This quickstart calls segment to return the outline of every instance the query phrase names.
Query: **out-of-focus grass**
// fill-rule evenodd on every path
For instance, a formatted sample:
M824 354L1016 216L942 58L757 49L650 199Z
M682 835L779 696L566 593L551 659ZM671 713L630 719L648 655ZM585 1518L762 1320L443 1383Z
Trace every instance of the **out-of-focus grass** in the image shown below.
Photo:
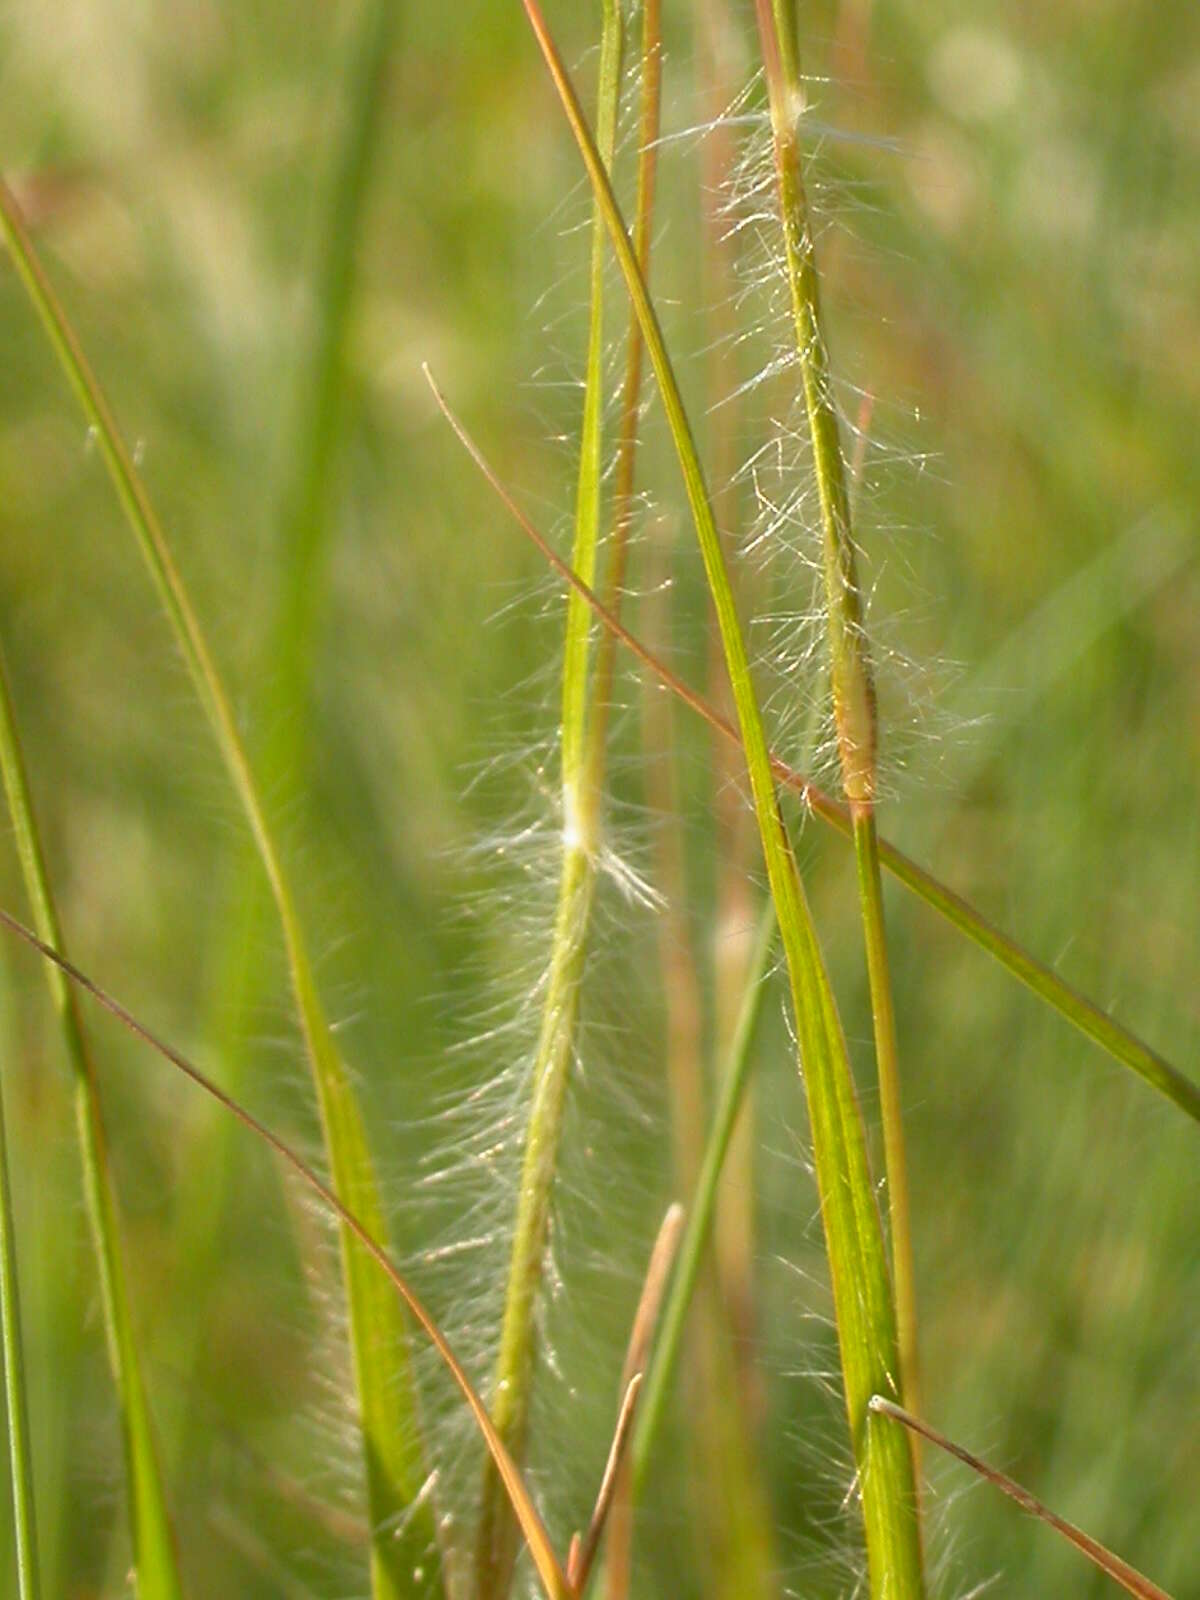
M896 646L957 673L907 738L884 670L885 830L1187 1069L1196 1059L1200 577L1187 558L1132 605L1078 576L1139 525L1197 537L1200 328L1192 288L1200 239L1200 18L1182 1L1005 12L982 4L846 4L804 17L815 117L901 146L828 140L819 158L858 241L824 240L831 337L839 369L877 395L877 431L910 460L866 459L865 577ZM420 1255L464 1230L437 1187L412 1190L422 1152L453 1141L423 1122L468 1075L443 1053L506 970L503 925L455 914L486 876L467 854L527 793L519 772L466 792L476 762L545 729L553 691L526 688L561 629L535 622L541 573L438 428L418 368L428 358L511 483L568 511L566 458L544 440L576 428L574 395L528 382L554 349L583 350L584 295L548 338L538 297L577 261L585 202L516 8L490 1L447 11L405 8L364 234L302 824L294 793L269 797L285 832L387 1172L395 1236L421 1287L442 1282ZM1195 1570L1193 1437L1196 1171L1193 1129L908 901L889 893L929 1414L1178 1593ZM78 0L47 30L37 7L9 7L0 56L0 149L131 437L251 732L271 687L261 679L289 385L335 100L336 17L316 7L150 14ZM222 941L222 887L241 829L96 461L7 268L0 266L0 599L30 766L76 958L202 1059ZM174 1249L180 1171L209 1160L206 1119L105 1035L105 1097L155 1407L165 1435L185 1412L169 1361L178 1327L205 1318L197 1403L209 1426L172 1492L193 1593L278 1594L263 1548L320 1594L362 1571L362 1554L311 1512L343 1491L342 1379L321 1280L262 1160L244 1151L219 1279L196 1283ZM79 1202L68 1082L35 968L5 957L0 1012L46 1593L118 1592L128 1559L115 1484L119 1443ZM804 1273L820 1271L817 1236L795 1204L803 1113L778 1025L760 1039L760 1328L770 1416L768 1463L791 1583L810 1593L801 1565L845 1481L812 1482L797 1442L829 1421L810 1371L831 1357ZM591 1102L610 1128L614 1168L576 1218L554 1330L562 1385L579 1390L564 1499L582 1499L604 1450L624 1330L668 1178L647 1168L654 1141ZM999 1594L1104 1592L1046 1540L976 1491L947 1505L962 1588L1000 1570ZM677 346L699 325L694 145L664 146L657 279ZM803 840L853 1052L865 1067L869 1026L848 854L813 834ZM251 1105L298 1132L313 1130L278 951L278 982L248 1041ZM1008 639L1061 589L1087 642L1075 658L1027 656L1019 687L988 675ZM667 7L667 126L690 126L690 7ZM646 1593L699 1593L667 1520L645 1526ZM708 893L701 734L683 761L696 881ZM568 51L592 48L591 16L562 12ZM651 418L652 485L673 494L672 472ZM0 864L4 903L20 903L12 854ZM683 570L678 609L698 611L696 577ZM618 1256L616 1279L590 1264L601 1249ZM616 1191L636 1172L637 1206Z

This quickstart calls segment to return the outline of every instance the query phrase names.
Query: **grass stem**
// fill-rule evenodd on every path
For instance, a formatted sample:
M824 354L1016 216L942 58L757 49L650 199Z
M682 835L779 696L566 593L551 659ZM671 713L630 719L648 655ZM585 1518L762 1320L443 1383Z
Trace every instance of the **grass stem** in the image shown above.
M890 1221L902 1391L909 1405L919 1406L916 1293L894 1002L891 987L874 808L877 783L878 718L874 678L863 626L863 608L851 522L850 498L822 317L814 243L796 137L796 122L803 105L793 29L794 11L788 0L755 0L767 82L790 293L821 517L832 689L843 789L851 812L873 1022Z
M542 1276L569 1074L576 1047L581 985L596 878L604 747L588 747L591 615L584 598L574 593L567 608L562 673L561 728L562 863L546 993L533 1069L532 1087L500 1338L493 1382L492 1421L516 1460L524 1459L536 1361L535 1313ZM599 547L603 470L605 229L598 207L592 225L589 322L572 563L593 584ZM492 1458L486 1464L476 1549L476 1600L500 1600L510 1588L516 1551L515 1527ZM619 0L602 0L597 124L602 158L607 169L613 161L620 87L623 30ZM631 484L634 432L626 451Z
M12 1488L15 1543L19 1600L39 1600L41 1589L38 1557L33 1467L27 1405L17 1259L2 1092L0 1088L0 1338L2 1342Z

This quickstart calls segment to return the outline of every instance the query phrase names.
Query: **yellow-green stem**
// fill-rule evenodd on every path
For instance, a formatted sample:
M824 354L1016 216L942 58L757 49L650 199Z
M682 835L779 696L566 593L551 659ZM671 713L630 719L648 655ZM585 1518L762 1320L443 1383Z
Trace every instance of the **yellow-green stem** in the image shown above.
M561 726L562 865L545 1000L533 1069L531 1097L498 1353L493 1380L492 1419L498 1434L519 1464L524 1458L537 1353L535 1315L548 1239L550 1211L569 1075L576 1044L581 982L594 890L600 826L603 748L589 743L589 679L591 612L582 596L573 594L567 608L562 675ZM572 565L593 583L599 543L603 470L603 322L605 229L597 208L593 215L588 345L577 488ZM476 1549L476 1600L498 1600L509 1592L517 1548L517 1529L492 1458L486 1462ZM597 123L602 161L608 169L613 159L621 73L622 23L619 0L603 0ZM633 441L627 451L631 486Z
M920 1386L916 1336L917 1318L906 1146L904 1138L893 992L883 914L883 897L877 834L873 809L862 808L853 815L853 832L873 1019L888 1196L902 1390L909 1406L917 1406Z
M863 608L851 526L849 493L820 308L820 293L811 226L795 131L802 103L791 10L787 0L755 0L766 72L790 293L821 514L832 689L843 789L852 812L883 1128L902 1386L908 1404L917 1405L918 1367L915 1283L894 1005L889 971L878 847L874 819L878 731L875 687L863 627Z
M627 561L640 413L644 344L636 315L630 314L611 513L611 537L605 592L610 609L619 611ZM638 170L633 243L641 271L649 282L652 225L661 112L661 0L643 0L641 67L642 88ZM615 638L605 629L597 646L589 744L594 787L598 789L605 761L615 659ZM604 224L598 219L601 236Z
M0 1343L2 1347L12 1489L18 1600L40 1600L40 1585L31 1445L27 1406L15 1232L13 1218L2 1091L0 1095Z

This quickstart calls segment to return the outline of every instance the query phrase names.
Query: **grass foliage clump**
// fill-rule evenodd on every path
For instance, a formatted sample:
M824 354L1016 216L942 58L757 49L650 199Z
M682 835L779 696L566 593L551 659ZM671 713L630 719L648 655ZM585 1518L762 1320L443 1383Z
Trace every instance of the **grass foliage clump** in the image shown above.
M1188 246L1186 91L1166 42L1177 18L1138 0L1142 31L1111 29L1077 73L1069 26L851 4L602 2L581 14L514 0L479 23L366 1L308 35L280 12L139 35L86 3L71 13L87 86L18 18L6 100L0 310L8 374L0 414L0 759L14 847L1 895L0 1312L12 1471L11 1592L290 1595L365 1593L384 1600L967 1595L990 1583L1021 1593L1184 1595L1193 1568L1185 1331L1200 1279L1195 1249L1194 781L1195 463L1178 262ZM48 980L58 1037L36 996L35 957Z

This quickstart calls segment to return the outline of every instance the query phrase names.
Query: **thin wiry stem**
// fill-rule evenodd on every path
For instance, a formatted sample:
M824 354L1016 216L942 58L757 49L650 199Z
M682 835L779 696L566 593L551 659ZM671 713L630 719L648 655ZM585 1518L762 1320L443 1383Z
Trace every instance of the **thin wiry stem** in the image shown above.
M120 1402L134 1568L144 1600L177 1600L183 1590L153 1424L133 1328L126 1272L97 1079L74 992L58 969L46 964L45 971L72 1072L86 1209L97 1262L109 1359ZM64 943L23 758L5 664L0 653L0 766L26 891L40 936L60 950Z
M1018 1504L1025 1512L1050 1526L1098 1568L1139 1600L1171 1600L1170 1596L1153 1582L1082 1530L1052 1511L1022 1486L902 1407L881 1396L872 1397L871 1410L901 1424L912 1433L919 1435L967 1466Z
M16 1246L16 1232L13 1220L2 1090L0 1094L0 1340L2 1344L12 1489L19 1600L39 1600L40 1586L32 1456L27 1403Z

